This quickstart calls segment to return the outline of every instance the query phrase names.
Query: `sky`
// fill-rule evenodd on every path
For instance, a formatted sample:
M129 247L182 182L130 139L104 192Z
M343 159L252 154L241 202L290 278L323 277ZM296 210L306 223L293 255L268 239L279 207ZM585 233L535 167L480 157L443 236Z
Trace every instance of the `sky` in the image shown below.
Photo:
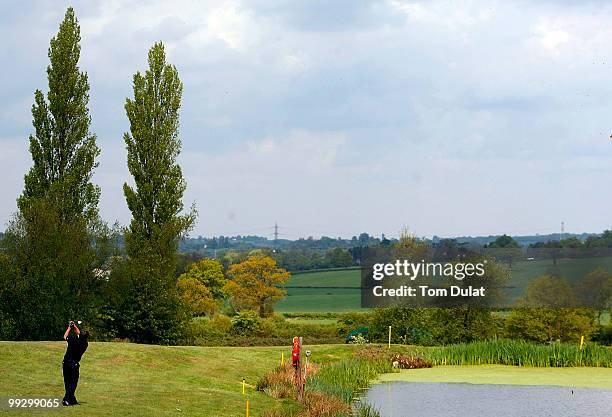
M200 216L191 236L254 234L272 237L274 222L278 223L280 237L378 235L397 236L404 227L418 236L558 233L563 221L567 232L599 232L612 226L612 5L603 1L402 1L319 0L313 1L88 1L71 2L81 24L82 44L80 68L88 73L91 88L90 113L101 154L93 181L101 187L100 212L105 221L128 225L130 217L121 188L129 178L123 134L129 128L123 105L132 92L132 74L146 69L147 50L158 40L166 44L168 61L175 65L184 84L180 132L182 152L179 158L187 184L185 207L195 203ZM7 1L0 16L0 196L0 223L6 225L15 209L31 159L28 150L28 136L33 132L30 110L35 89L46 91L47 50L69 3L50 1Z

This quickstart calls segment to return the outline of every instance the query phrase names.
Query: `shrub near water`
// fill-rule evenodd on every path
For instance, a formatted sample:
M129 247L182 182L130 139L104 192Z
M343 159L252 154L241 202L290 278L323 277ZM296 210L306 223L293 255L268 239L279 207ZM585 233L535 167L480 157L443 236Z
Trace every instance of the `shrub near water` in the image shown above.
M412 355L408 355L405 353L405 349L395 350L391 350L378 346L369 346L359 350L353 355L358 359L370 361L389 361L394 368L407 369L429 368L433 366L431 362L423 358Z
M493 364L540 367L566 367L579 366L612 367L612 350L595 344L588 344L581 350L578 345L562 344L542 345L521 341L505 339L459 344L442 347L422 348L415 348L415 354L431 361L436 365L474 365Z

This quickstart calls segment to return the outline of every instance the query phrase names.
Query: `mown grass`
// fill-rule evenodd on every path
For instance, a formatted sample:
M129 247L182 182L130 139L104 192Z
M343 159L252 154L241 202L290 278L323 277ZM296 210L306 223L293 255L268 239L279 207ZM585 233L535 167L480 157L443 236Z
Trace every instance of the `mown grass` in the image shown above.
M257 379L279 363L282 351L288 359L291 347L227 348L154 346L123 343L99 343L93 342L81 361L81 377L76 395L82 405L63 409L63 414L73 416L112 416L157 417L173 415L189 416L244 417L246 397L250 400L252 417L261 416L264 410L292 407L291 400L275 399L253 389ZM65 342L0 342L0 397L18 396L56 398L64 396L61 363L65 349ZM355 347L343 345L308 346L319 362L326 363L337 361L352 355ZM21 411L3 411L2 416L23 416L28 414ZM244 376L247 383L247 395L243 397L241 381Z
M541 345L518 340L501 339L459 344L440 347L427 347L413 348L416 355L429 360L435 365L478 365L493 364L535 367L612 367L612 349L594 344L587 344L582 350L576 344L561 344Z

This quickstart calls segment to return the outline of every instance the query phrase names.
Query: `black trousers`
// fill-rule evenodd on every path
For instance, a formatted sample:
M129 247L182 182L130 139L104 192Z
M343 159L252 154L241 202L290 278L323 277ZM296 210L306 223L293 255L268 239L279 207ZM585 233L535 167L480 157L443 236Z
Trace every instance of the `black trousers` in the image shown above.
M65 360L63 363L63 374L65 389L65 395L63 401L68 403L72 405L77 404L77 400L75 396L75 392L77 387L79 376L79 363L75 361L69 360Z

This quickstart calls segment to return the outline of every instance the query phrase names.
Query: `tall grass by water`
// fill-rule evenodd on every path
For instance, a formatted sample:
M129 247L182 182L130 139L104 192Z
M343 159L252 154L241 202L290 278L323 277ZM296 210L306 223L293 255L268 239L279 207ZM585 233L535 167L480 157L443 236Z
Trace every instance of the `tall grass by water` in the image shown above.
M342 360L336 363L321 368L319 372L307 381L306 386L306 390L319 391L339 398L347 403L351 403L362 391L368 387L372 380L376 379L380 374L394 372L393 364L388 360L377 360L373 361L360 359L351 358Z
M581 350L578 345L557 343L549 345L542 345L518 340L500 339L493 340L458 344L440 347L420 348L414 348L416 355L429 360L435 365L477 365L496 364L535 367L570 367L579 366L602 367L612 367L612 349L594 344L587 344Z
M267 411L262 416L267 417L380 417L377 410L368 404L359 402L353 404L353 399L358 389L365 388L370 381L367 377L374 378L382 372L388 372L392 370L392 366L375 365L367 360L353 359L348 359L337 363L320 367L313 363L309 367L310 375L306 383L306 391L301 404L302 408L299 412L295 413L285 409L276 409ZM294 384L294 368L289 364L285 364L264 375L257 383L256 389L276 398L290 398L297 401L297 390ZM360 373L364 373L358 380L355 376ZM340 385L340 390L335 387L337 381Z

